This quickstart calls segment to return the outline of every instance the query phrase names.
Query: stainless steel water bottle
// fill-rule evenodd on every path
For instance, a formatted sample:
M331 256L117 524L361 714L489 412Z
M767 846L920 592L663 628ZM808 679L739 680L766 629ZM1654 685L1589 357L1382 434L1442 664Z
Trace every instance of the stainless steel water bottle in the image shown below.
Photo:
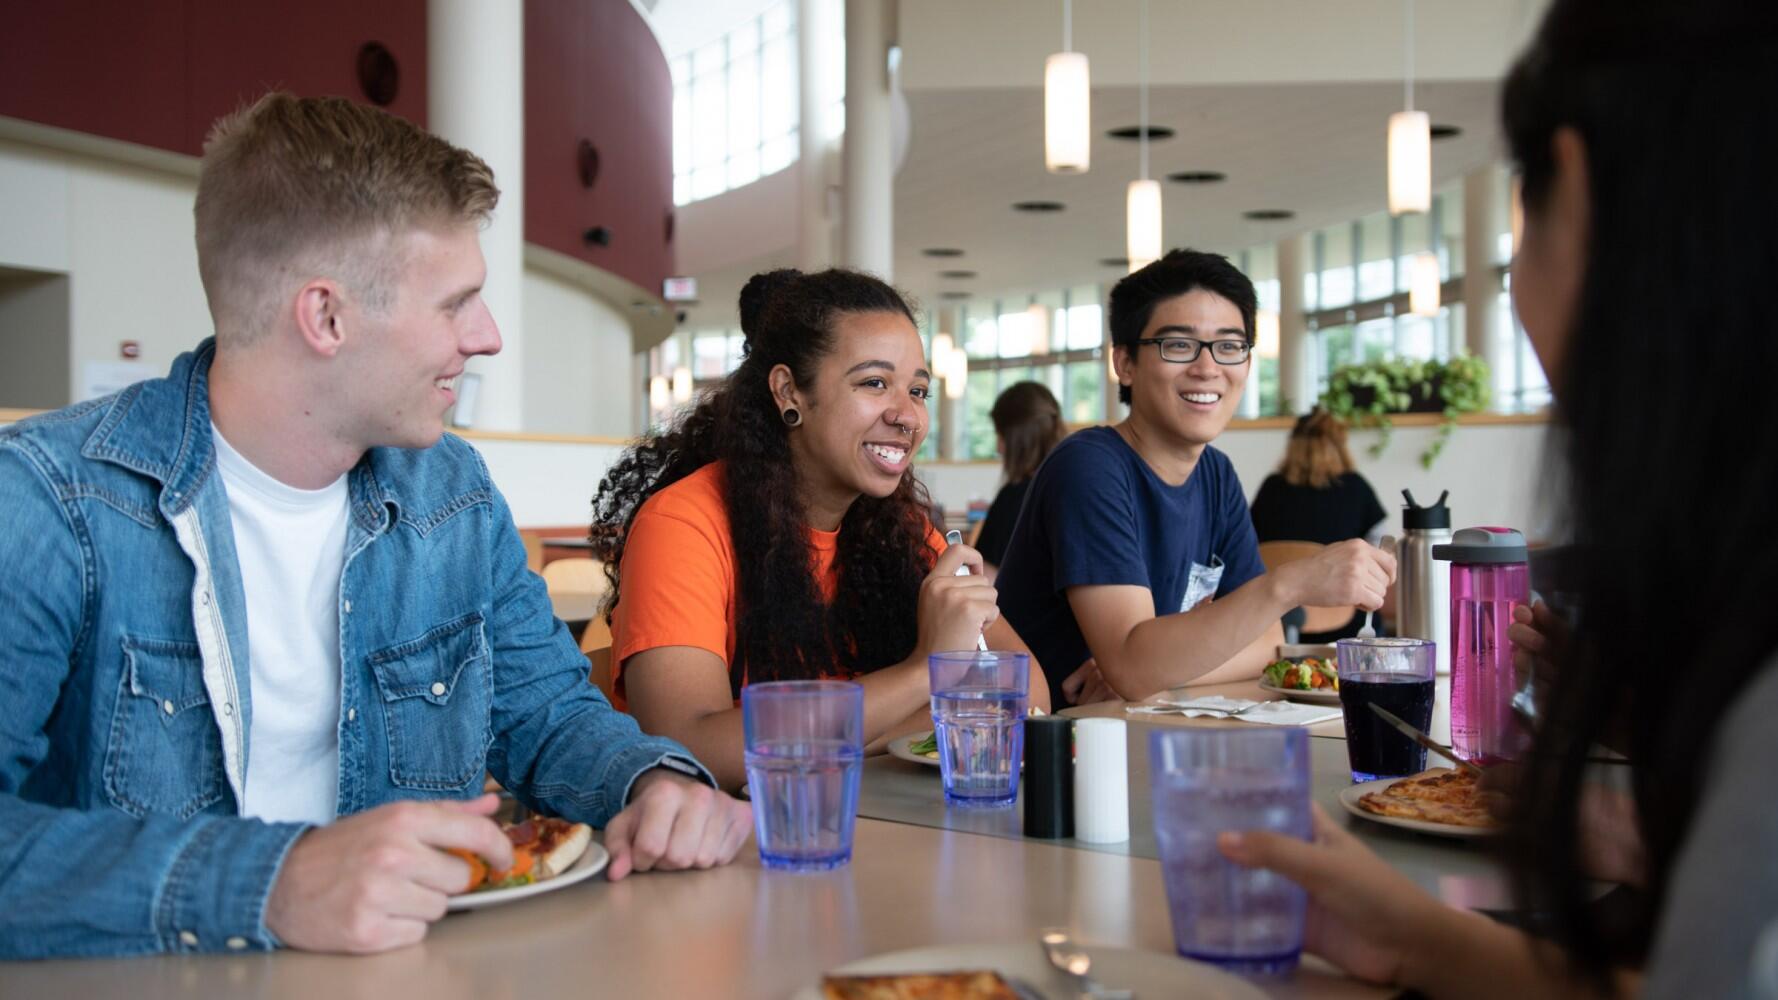
M1409 491L1404 489L1403 536L1397 547L1397 633L1402 636L1429 640L1435 644L1437 673L1449 674L1451 666L1449 619L1450 563L1433 559L1433 545L1449 543L1452 539L1451 512L1445 505L1449 491L1444 491L1433 505L1420 506Z

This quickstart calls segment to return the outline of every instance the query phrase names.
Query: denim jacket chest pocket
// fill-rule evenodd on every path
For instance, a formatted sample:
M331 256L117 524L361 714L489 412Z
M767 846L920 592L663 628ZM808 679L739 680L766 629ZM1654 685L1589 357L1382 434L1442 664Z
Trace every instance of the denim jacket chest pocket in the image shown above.
M223 798L226 784L221 737L209 707L199 646L194 642L123 637L123 665L105 758L104 777L108 799L118 808L139 818L156 812L188 819Z
M456 790L482 777L491 740L491 660L480 613L472 613L435 627L420 637L372 653L368 659L381 696L388 743L391 782L400 787L441 791Z

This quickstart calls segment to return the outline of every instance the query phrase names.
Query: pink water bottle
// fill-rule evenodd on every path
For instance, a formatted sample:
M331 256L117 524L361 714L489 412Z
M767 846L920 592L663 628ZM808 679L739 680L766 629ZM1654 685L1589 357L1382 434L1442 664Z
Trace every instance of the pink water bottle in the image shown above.
M1516 685L1512 645L1507 635L1515 606L1529 603L1529 577L1526 541L1518 531L1499 527L1463 528L1454 534L1451 543L1433 546L1433 558L1451 561L1450 592L1451 735L1454 752L1466 760L1485 763L1517 757L1523 746L1522 730L1514 722L1511 704Z

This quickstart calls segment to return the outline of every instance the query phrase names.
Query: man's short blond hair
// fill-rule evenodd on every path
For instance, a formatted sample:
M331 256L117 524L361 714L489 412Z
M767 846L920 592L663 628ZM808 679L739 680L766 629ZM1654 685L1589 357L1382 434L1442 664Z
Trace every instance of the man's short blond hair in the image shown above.
M412 230L484 223L500 196L486 162L395 115L338 98L302 98L276 91L216 122L205 145L195 207L196 239L200 275L220 341L246 344L272 326L300 283L322 276L339 281L366 309L387 309L404 268L394 239Z

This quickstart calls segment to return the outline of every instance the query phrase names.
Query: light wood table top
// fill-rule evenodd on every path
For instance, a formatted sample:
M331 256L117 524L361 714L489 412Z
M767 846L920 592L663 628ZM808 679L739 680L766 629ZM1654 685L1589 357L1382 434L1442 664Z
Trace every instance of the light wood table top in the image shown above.
M1503 912L1514 908L1510 882L1504 869L1481 842L1423 835L1352 816L1339 802L1339 794L1352 784L1345 739L1311 738L1312 799L1390 865L1405 874L1423 890L1455 907ZM1013 839L1023 839L1022 795L1013 807L994 809L955 808L945 805L938 768L883 755L866 761L859 803L859 816ZM1153 716L1129 721L1127 752L1130 839L1105 845L1071 840L1035 841L1081 850L1157 859L1150 788L1148 737L1158 723Z
M614 884L600 877L525 901L445 918L419 946L379 956L347 957L291 953L0 963L0 996L145 1000L246 996L269 1000L393 1000L410 997L449 1000L490 997L733 998L782 1000L834 967L874 954L938 944L1033 942L1040 927L1067 926L1084 942L1173 953L1159 862L1047 844L860 819L851 866L827 874L798 874L763 871L751 846L735 864L712 871L637 875ZM1392 993L1344 979L1313 961L1289 980L1254 980L1273 997L1337 1000L1388 996Z
M1166 725L1225 727L1239 727L1254 725L1239 720L1206 718L1189 718L1179 715L1130 715L1124 709L1131 703L1115 700L1062 709L1058 714L1076 718L1106 717L1127 719ZM1280 697L1260 689L1257 679L1219 684L1195 685L1174 689L1167 695L1185 698L1221 696L1237 699L1266 700ZM1450 676L1440 674L1435 681L1435 704L1428 735L1446 745L1450 745ZM1336 719L1306 727L1312 735L1345 739L1344 721Z

